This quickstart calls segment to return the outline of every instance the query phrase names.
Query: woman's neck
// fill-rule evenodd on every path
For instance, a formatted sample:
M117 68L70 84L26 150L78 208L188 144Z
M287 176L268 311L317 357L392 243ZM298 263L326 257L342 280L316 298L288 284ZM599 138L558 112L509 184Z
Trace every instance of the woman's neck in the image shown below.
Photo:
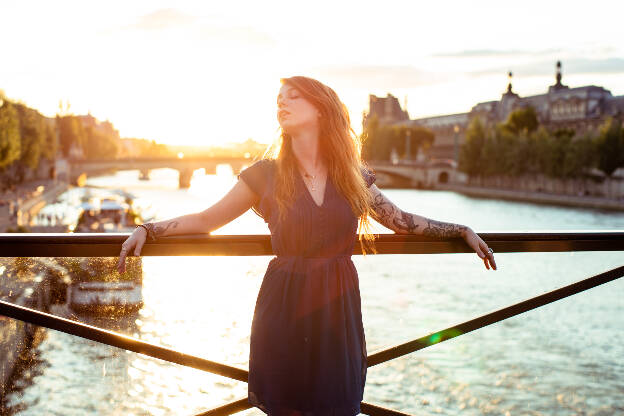
M320 153L320 149L318 132L307 130L293 135L291 141L293 153L301 166L309 173L315 172L317 174L325 167Z

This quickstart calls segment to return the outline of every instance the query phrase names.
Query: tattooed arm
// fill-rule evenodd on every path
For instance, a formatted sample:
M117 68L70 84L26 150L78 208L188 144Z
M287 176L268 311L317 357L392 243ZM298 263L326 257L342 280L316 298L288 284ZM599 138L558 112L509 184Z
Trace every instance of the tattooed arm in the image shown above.
M486 269L490 269L497 270L497 268L493 253L489 251L488 245L469 227L458 224L437 221L414 214L411 214L401 210L393 203L373 184L370 188L373 200L373 210L372 217L381 224L399 234L418 234L441 239L459 237L463 238L466 242L484 262Z
M399 234L419 234L431 237L441 238L464 237L469 227L457 224L443 222L437 221L403 211L392 202L374 185L370 187L373 199L373 218L381 224Z
M230 222L247 211L258 198L244 181L238 181L230 191L219 201L204 211L185 215L168 220L157 222L147 224L150 229L150 237L157 238L166 236L208 233Z
M165 236L208 233L230 222L248 210L259 198L244 181L239 180L229 192L219 201L204 211L181 216L168 220L145 224L141 227L136 228L131 235L122 245L117 268L120 273L125 272L125 258L132 253L138 257L147 238L154 239Z

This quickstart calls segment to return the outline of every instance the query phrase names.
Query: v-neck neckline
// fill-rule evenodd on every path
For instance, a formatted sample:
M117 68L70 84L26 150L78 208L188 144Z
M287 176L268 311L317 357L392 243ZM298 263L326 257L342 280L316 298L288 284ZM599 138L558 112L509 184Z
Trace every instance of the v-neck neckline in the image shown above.
M314 205L315 206L320 209L324 206L327 198L327 190L329 183L329 175L326 176L323 195L323 199L321 205L317 204L310 192L301 173L302 172L296 171L298 172L298 176L301 183L305 190L305 192L308 196L311 201Z

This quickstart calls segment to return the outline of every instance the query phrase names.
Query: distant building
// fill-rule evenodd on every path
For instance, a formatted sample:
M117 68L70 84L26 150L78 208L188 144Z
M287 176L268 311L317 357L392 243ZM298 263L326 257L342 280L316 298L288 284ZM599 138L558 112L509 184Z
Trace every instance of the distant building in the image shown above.
M387 97L378 97L371 94L369 97L369 112L363 115L363 126L366 127L369 117L375 114L381 124L393 124L400 121L409 121L409 116L407 111L402 109L400 104L397 98L390 94L387 94Z
M426 127L434 131L436 137L433 145L428 152L428 158L439 158L456 159L457 147L463 143L465 131L470 121L477 116L488 125L504 121L513 110L530 106L536 110L540 124L552 129L561 128L572 128L577 132L582 132L596 128L610 116L624 121L624 96L613 96L609 90L595 85L572 88L562 84L561 62L556 63L556 83L550 86L545 94L523 97L513 92L511 83L512 73L509 73L509 85L499 101L482 102L475 105L470 112L413 119L406 118L407 112L402 110L396 98L389 94L387 98L370 95L370 111L364 116L363 123L364 128L371 115L377 115L381 123L400 125L417 125Z
M81 115L77 116L85 128L91 127L100 132L108 136L113 138L120 139L119 131L115 129L113 124L109 121L100 121L89 113L86 115Z

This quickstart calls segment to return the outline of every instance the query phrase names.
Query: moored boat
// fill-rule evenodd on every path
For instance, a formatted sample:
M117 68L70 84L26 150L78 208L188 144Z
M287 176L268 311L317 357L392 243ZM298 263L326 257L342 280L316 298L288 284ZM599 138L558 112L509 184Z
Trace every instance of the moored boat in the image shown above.
M143 307L142 286L142 260L138 257L131 257L126 260L127 264L126 272L120 274L116 269L117 257L93 257L91 258L68 258L63 261L64 265L69 271L71 282L67 289L67 305L76 312L99 314L119 314L135 312Z
M116 269L117 257L94 257L92 258L70 258L65 261L66 265L71 271L71 283L68 288L67 302L70 308L76 312L98 314L119 314L136 312L143 306L142 287L142 258L131 257L126 260L127 264L126 272L119 274ZM74 231L81 232L131 232L142 217L132 208L132 199L113 194L107 194L99 196L91 196L81 205L82 211Z
M81 282L70 285L69 291L68 302L70 306L74 311L83 313L106 314L131 313L139 310L143 306L142 289L141 285L133 281L110 282L96 281L89 282Z

